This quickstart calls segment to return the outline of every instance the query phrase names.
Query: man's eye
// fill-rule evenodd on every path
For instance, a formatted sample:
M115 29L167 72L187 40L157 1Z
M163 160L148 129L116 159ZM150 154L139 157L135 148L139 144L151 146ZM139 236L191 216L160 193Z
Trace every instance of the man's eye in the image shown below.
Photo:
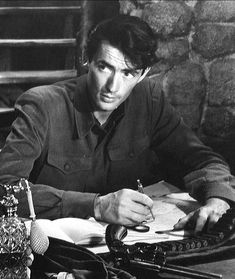
M127 78L132 78L136 75L134 73L130 72L124 72L124 76Z
M101 69L101 70L106 68L107 67L103 64L98 64L98 68Z
M99 70L104 72L108 72L109 70L107 66L103 64L98 64L98 68Z

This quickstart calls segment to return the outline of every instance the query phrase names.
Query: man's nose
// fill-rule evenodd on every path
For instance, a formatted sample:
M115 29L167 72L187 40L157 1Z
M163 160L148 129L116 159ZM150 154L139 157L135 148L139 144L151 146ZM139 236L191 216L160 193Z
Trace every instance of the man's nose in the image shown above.
M121 85L121 79L119 75L115 73L116 74L112 74L109 78L106 85L108 91L112 93L117 92L119 89Z

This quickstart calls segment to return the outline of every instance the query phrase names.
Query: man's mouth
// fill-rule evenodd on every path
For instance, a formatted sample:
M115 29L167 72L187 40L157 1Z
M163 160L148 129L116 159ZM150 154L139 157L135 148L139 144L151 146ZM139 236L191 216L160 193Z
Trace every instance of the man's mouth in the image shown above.
M109 103L111 103L115 101L116 99L112 94L106 93L102 93L100 96L102 101Z

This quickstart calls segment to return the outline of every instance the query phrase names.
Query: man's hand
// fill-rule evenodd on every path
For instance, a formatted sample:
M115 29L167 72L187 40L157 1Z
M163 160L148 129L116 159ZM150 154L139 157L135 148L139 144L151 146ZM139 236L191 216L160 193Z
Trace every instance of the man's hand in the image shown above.
M153 206L153 201L146 195L130 189L123 189L116 192L108 194L104 196L98 196L96 200L94 209L95 213L95 218L98 220L104 221L108 223L112 223L121 224L127 226L132 226L141 223L151 217L150 210Z
M31 266L33 262L34 258L33 254L32 253L32 249L29 247L27 247L26 252L27 257L27 261L26 265L29 266Z
M33 254L32 253L32 249L29 247L28 246L26 250L27 260L26 264L27 266L27 278L30 278L31 271L30 270L28 267L32 265L34 258Z
M207 200L205 205L190 213L186 216L180 219L176 225L175 224L174 229L190 229L195 231L195 233L202 231L202 230L206 224L206 228L208 232L219 219L230 207L228 203L224 200L219 198L211 198Z

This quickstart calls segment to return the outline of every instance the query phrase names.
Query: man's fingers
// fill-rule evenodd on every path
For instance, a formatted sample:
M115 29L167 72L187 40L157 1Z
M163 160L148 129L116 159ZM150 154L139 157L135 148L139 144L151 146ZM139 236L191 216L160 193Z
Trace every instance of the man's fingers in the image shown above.
M207 206L203 206L195 211L190 213L186 216L180 219L178 222L174 227L174 229L179 229L194 230L196 234L197 233L203 230L203 229L210 230L213 226L219 219L221 217L216 211L211 208Z
M206 212L202 210L203 211L200 211L196 212L196 218L195 227L194 229L195 233L202 231L202 230L207 222L208 216Z
M26 250L27 260L26 259L26 264L27 266L31 266L33 262L34 258L33 253L32 255L32 250L30 246L28 246Z
M217 224L217 222L220 218L220 216L213 214L214 215L210 215L208 218L207 229L207 231L211 231L211 230L215 224L216 222Z
M28 267L26 271L27 273L27 278L31 278L31 271Z
M120 210L119 214L123 216L126 216L128 220L129 220L134 224L139 224L146 221L148 216L151 216L150 209L146 206L143 205L143 204L135 202L136 201L130 201L127 206L123 207L120 208Z
M134 202L130 203L133 205L130 207L131 211L133 214L135 213L141 216L142 216L142 218L146 219L146 218L149 214L150 213L150 209L147 207L141 204ZM125 208L124 209L125 211Z
M31 266L33 262L34 258L31 247L29 245L26 250L27 259L26 260L26 264L27 266Z
M32 250L30 246L29 245L26 249L26 255L28 256L32 254Z
M153 206L153 200L145 194L140 193L138 192L134 192L136 193L132 196L132 200L145 206L148 208L152 208Z
M27 257L27 266L31 266L33 262L34 258L33 254L32 253L31 255Z
M180 219L179 220L174 226L174 229L179 230L185 228L188 223L190 219L192 214L188 214L188 215Z
M186 216L180 219L176 225L175 223L174 229L178 229L193 230L196 232L194 233L201 231L207 221L207 215L203 213L200 213L200 211L195 211L193 212L192 212Z

